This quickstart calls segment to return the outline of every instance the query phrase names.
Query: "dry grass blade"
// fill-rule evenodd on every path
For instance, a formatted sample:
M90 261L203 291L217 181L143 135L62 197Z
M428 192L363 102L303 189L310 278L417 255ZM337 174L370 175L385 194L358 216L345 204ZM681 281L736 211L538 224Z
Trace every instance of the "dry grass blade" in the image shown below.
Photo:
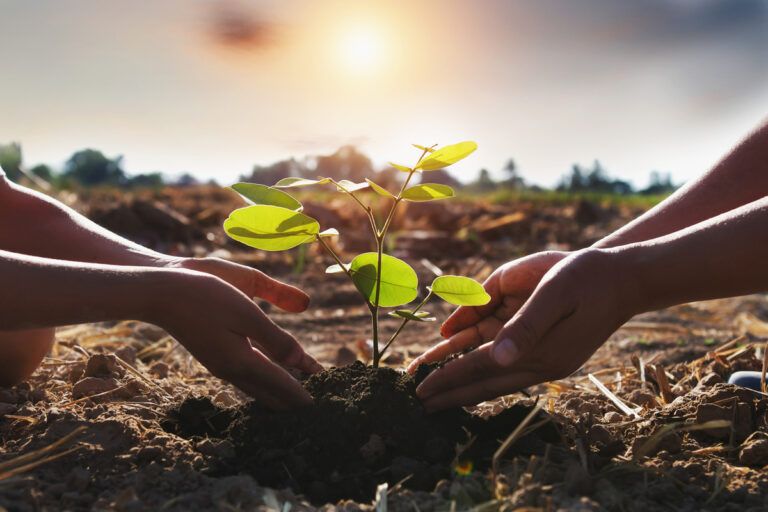
M768 388L766 385L766 373L768 369L768 341L763 350L762 366L761 375L761 390L764 394L768 392Z
M151 387L157 389L167 396L171 396L169 392L168 392L159 385L144 375L130 364L118 357L116 361L132 374L144 382Z
M728 420L713 420L704 423L689 425L679 423L666 425L661 428L648 439L633 455L633 460L637 461L652 451L664 437L674 432L678 432L726 428L731 427L732 422Z
M83 446L76 446L63 451L29 463L25 465L14 468L0 474L0 481L17 476L23 473L33 469L39 466L60 458L79 450Z
M34 460L44 456L70 441L85 430L86 426L79 426L71 432L60 439L45 447L25 454L4 462L0 463L0 472L5 473L13 469L27 464Z
M655 376L658 384L661 397L664 403L667 404L671 403L674 399L674 395L670 387L666 373L665 369L662 365L656 364L658 365L654 365Z
M589 379L597 388L600 391L626 415L636 418L641 418L637 411L631 408L612 392L598 379L591 373L588 375Z
M535 406L521 422L495 452L492 459L492 470L494 474L498 474L499 461L509 449L522 435L523 431L544 406L545 402L540 400L537 396Z

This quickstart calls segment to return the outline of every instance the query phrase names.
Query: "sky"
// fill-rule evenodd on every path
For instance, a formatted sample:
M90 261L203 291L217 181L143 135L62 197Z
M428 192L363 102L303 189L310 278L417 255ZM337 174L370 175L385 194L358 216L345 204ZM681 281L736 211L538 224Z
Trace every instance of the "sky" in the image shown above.
M331 153L343 144L355 144L380 166L390 161L407 164L419 156L409 143L442 145L465 140L477 140L479 151L451 170L460 180L472 180L483 167L498 176L510 157L527 181L551 187L575 163L589 165L598 158L610 174L644 186L651 171L671 172L678 183L702 173L768 116L768 0L439 0L385 1L285 0L269 1L177 0L0 0L0 142L20 141L26 164L47 163L59 167L73 152L87 147L123 157L127 172L188 173L227 184L254 167L290 157Z

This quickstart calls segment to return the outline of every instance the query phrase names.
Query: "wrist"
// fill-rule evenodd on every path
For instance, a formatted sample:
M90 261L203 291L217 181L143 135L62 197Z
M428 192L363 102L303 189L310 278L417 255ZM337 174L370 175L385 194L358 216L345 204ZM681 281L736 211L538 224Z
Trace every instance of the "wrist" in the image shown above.
M651 284L648 279L648 268L653 265L652 256L638 247L624 245L611 248L595 249L605 254L615 277L616 295L618 301L617 305L622 316L628 319L635 315L654 309L653 304L654 293L651 288Z

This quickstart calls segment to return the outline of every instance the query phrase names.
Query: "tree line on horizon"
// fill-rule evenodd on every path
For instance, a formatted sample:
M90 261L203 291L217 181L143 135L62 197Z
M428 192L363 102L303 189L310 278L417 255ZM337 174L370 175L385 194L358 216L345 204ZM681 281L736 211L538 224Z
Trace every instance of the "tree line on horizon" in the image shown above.
M0 166L13 181L26 181L55 188L110 186L130 188L158 188L166 185L187 186L199 184L199 180L187 173L170 180L159 171L129 175L122 167L122 156L111 158L94 149L85 149L75 152L65 163L60 172L45 164L40 164L27 168L23 165L22 150L18 143L0 144ZM358 182L375 175L374 181L384 186L396 187L402 174L392 168L376 170L370 158L353 146L346 145L329 155L310 156L303 159L289 158L267 165L255 165L251 174L240 176L240 180L271 185L284 178L291 176L305 177L328 176L338 180L345 179ZM611 176L596 159L590 168L576 164L563 176L555 187L556 191L571 193L604 193L614 195L656 195L669 193L677 189L669 173L654 171L650 173L648 187L637 189L628 182ZM548 189L527 183L514 160L509 159L502 169L504 178L496 180L487 169L480 169L476 178L467 184L461 183L445 170L430 172L429 181L479 192L487 192L500 188L535 191L543 191Z

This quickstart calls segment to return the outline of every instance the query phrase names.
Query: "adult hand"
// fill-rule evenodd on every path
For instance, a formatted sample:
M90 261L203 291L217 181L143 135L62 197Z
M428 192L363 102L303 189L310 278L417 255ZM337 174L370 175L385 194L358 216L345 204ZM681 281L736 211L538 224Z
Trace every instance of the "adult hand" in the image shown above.
M167 268L177 268L206 273L220 278L238 289L250 298L257 297L266 300L286 311L293 312L302 312L308 308L310 297L300 289L282 282L271 277L258 270L218 258L173 258L162 263Z
M295 368L312 374L322 369L315 359L304 351L294 337L271 321L252 300L241 291L219 278L205 273L182 270L169 270L171 280L164 293L156 294L151 321L164 328L183 345L214 375L232 383L253 397L259 402L273 409L284 409L311 404L312 398L284 368Z
M638 310L632 274L622 271L620 258L614 252L589 249L571 254L555 265L545 274L532 294L512 318L505 322L495 335L494 340L447 364L427 377L416 390L428 410L437 410L455 406L470 405L502 395L512 393L538 383L563 378L577 370L612 333Z
M570 253L555 251L547 251L534 254L506 263L494 271L484 283L485 289L491 297L491 301L486 305L477 307L461 306L442 324L441 333L447 339L439 343L414 360L407 369L413 374L419 365L442 361L449 356L478 346L483 342L493 340L501 328L520 308L530 296L544 275L557 263L566 257Z

